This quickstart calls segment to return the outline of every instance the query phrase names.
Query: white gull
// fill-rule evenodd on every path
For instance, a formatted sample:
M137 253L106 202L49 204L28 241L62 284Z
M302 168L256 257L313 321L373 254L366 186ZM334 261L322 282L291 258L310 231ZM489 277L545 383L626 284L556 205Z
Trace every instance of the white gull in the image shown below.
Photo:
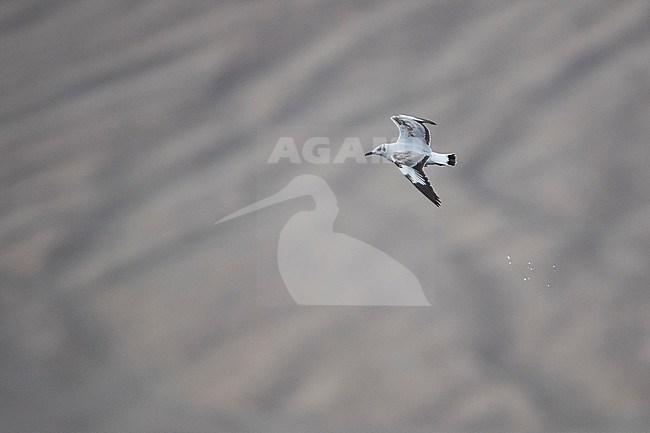
M434 121L402 114L393 116L390 119L396 124L399 130L399 137L395 143L385 143L378 146L364 156L379 155L396 164L399 169L415 187L437 206L441 205L440 199L433 189L422 168L432 165L445 166L454 166L456 162L456 154L442 154L433 152L430 146L430 134L425 124L437 125Z

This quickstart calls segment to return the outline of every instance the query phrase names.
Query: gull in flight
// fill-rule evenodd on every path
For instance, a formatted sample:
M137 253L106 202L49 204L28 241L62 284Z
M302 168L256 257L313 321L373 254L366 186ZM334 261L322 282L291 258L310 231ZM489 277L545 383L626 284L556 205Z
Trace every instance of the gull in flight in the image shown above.
M432 151L430 147L430 134L425 124L437 125L433 121L403 114L393 116L391 118L399 130L399 137L395 143L384 143L364 155L368 156L375 155L381 156L396 164L399 169L415 187L437 206L441 205L440 199L433 189L422 168L432 165L443 166L454 166L456 162L456 154L441 154Z

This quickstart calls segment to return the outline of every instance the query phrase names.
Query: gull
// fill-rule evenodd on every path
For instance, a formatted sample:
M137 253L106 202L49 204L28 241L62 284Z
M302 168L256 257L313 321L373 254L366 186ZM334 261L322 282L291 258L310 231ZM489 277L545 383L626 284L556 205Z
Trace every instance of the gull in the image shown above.
M456 162L456 154L442 154L433 152L430 147L430 134L425 124L437 125L434 121L403 114L392 116L391 119L399 129L399 137L395 143L385 143L378 146L373 150L365 154L364 156L379 155L396 164L402 174L421 192L437 206L441 207L441 200L432 187L422 168L432 165L443 166L454 166Z

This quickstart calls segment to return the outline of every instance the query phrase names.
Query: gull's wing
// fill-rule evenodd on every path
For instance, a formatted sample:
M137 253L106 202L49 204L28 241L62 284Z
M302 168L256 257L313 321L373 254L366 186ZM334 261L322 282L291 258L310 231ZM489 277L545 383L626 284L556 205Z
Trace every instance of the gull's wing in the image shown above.
M429 124L436 125L435 122L425 119L402 114L393 116L392 115L391 119L399 129L399 136L398 141L404 141L410 138L414 141L423 141L426 148L430 146L430 134L425 124Z
M426 175L423 170L424 165L429 157L427 155L413 167L397 163L396 164L400 170L415 187L437 206L441 207L441 201L440 199L433 189Z

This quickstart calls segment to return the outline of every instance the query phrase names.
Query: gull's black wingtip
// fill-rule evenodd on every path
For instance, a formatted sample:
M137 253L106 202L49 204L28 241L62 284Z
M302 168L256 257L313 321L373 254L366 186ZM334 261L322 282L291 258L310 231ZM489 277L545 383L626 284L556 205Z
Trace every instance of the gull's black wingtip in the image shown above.
M438 195L435 193L430 185L426 185L417 183L413 183L414 186L424 195L435 205L438 207L441 207L441 201Z
M390 118L394 120L402 116L405 117L412 119L420 123L424 123L434 125L438 125L435 122L428 119L423 118L410 115L406 114L398 114L400 115L395 115Z

